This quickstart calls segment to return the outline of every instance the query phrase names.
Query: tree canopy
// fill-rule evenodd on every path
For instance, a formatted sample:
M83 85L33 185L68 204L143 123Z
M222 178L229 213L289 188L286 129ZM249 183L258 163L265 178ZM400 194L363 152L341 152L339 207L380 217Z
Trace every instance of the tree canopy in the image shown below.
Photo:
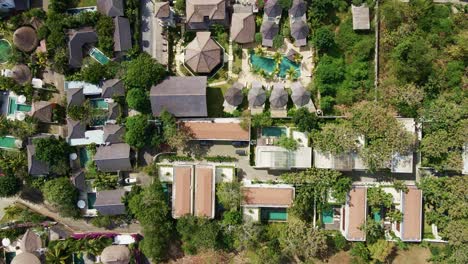
M44 138L38 138L33 140L35 147L36 151L35 155L36 159L46 162L49 166L51 172L60 175L66 175L69 170L69 154L71 149L67 142L63 138L49 137Z
M1 176L0 179L0 197L7 197L15 195L20 189L20 183L19 179L13 176Z
M156 130L155 125L149 122L150 118L149 116L140 114L135 116L129 117L126 120L126 132L124 138L126 143L133 147L138 148L142 148L146 146L158 146L160 142L161 137Z
M159 83L166 75L164 67L155 60L147 53L141 53L138 57L126 63L124 78L125 85L129 88L150 89L152 85Z
M177 230L181 238L182 242L182 248L186 253L191 254L195 254L198 252L205 250L212 250L217 249L218 245L217 238L220 230L218 224L205 218L201 218L193 216L185 216L178 219L177 224Z
M61 215L68 217L76 217L80 214L78 208L76 205L78 198L78 191L72 184L70 180L66 177L62 177L53 179L46 182L42 189L45 198L48 202L57 207Z

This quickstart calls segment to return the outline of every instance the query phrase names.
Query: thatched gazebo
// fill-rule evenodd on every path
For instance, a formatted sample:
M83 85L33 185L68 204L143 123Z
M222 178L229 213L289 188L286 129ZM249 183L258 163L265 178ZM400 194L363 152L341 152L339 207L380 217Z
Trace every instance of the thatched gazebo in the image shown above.
M195 39L186 46L185 53L184 62L193 72L205 74L211 73L222 61L222 50L220 46L211 38L211 32L197 32Z
M101 256L101 262L105 264L128 264L130 261L130 251L127 246L119 245L112 245L107 247L102 251Z
M224 96L225 101L230 105L233 106L237 106L241 104L243 100L242 88L243 88L242 84L236 82L228 89Z
M292 94L291 97L293 102L298 108L306 105L310 102L311 98L310 95L312 94L306 90L304 88L300 82L296 82L291 85Z
M284 84L276 83L273 85L273 89L270 98L270 104L272 109L281 109L285 107L288 101L288 94L284 88Z
M24 64L18 64L14 66L12 70L12 78L18 83L22 85L26 84L31 82L32 78L32 74L28 66Z
M13 42L16 47L20 50L24 52L30 52L34 50L37 46L38 44L38 38L36 32L32 27L26 26L22 26L15 31L13 35Z
M264 89L260 86L260 87L251 85L253 86L252 87L249 91L248 95L249 107L253 108L256 107L262 107L264 104L266 100L266 93Z
M31 253L25 252L24 252L15 256L12 261L11 264L41 264L41 262L37 256Z

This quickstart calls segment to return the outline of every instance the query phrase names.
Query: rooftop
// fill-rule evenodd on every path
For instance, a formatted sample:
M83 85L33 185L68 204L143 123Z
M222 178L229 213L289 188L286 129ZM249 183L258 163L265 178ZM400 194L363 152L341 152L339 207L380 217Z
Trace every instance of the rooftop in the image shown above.
M192 166L175 166L174 169L173 190L172 209L173 207L172 214L174 218L178 218L188 214L192 214Z
M94 159L95 163L99 170L107 172L126 171L130 171L132 168L130 161L130 146L125 143L117 143L119 144L114 144L103 146L98 147Z
M243 199L242 204L243 206L260 207L290 207L293 202L295 193L294 191L294 187L242 187Z
M366 222L367 208L367 191L366 187L360 186L353 186L352 190L349 192L348 199L346 204L344 216L345 216L345 223L346 229L345 236L347 240L354 241L366 241L366 235L364 231L359 228Z
M222 52L221 48L211 37L211 32L197 32L195 38L186 46L185 53L184 62L189 68L195 72L200 73L209 73L215 69L222 61Z
M215 179L212 166L199 166L197 165L195 169L195 194L194 215L199 217L203 217L214 218L215 210Z
M352 5L353 28L355 30L369 30L370 28L370 21L369 8L364 4L360 6L356 6Z
M422 206L422 191L415 186L408 186L408 193L403 193L402 196L403 220L401 229L402 237L401 236L402 241L415 242L421 241L422 237Z
M105 215L119 215L125 213L125 206L122 200L126 192L124 189L118 189L114 190L110 190L100 191L96 193L96 200L93 206L98 210L100 214Z
M250 141L250 134L248 130L245 130L241 127L239 119L231 118L220 118L218 119L210 119L188 120L182 120L184 126L189 129L192 134L193 139L198 140L207 140L230 141Z

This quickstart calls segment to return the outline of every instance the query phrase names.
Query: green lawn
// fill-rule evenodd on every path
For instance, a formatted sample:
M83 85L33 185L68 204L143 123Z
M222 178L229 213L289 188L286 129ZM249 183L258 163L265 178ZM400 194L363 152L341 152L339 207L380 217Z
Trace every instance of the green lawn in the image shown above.
M224 99L223 95L225 91L229 87L211 87L207 88L207 94L208 116L211 117L222 117L224 116L223 105Z
M96 6L96 0L80 0L77 6L77 7L81 7Z

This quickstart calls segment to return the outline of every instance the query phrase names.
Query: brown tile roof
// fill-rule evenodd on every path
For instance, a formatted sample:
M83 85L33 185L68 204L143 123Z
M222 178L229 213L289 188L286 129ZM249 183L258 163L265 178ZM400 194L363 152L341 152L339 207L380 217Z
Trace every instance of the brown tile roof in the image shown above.
M197 166L195 170L195 206L194 212L195 216L203 217L214 218L214 189L214 182L213 169L210 167L201 167Z
M160 18L166 18L170 16L170 9L169 2L157 2L153 4L155 5L154 6L155 12L154 10L155 16L155 17Z
M364 231L359 229L366 221L367 201L366 199L367 191L366 187L355 187L349 192L348 208L349 208L345 215L347 223L347 230L346 239L353 241L364 241L366 236Z
M221 48L211 37L211 32L197 32L195 39L190 42L187 46L185 50L185 56L184 60L186 65L195 72L200 73L209 73L217 66L221 63Z
M241 128L240 123L229 122L231 123L215 123L208 121L184 121L183 124L186 128L188 128L192 134L193 139L198 140L214 140L237 141L249 141L250 137L249 131Z
M226 0L186 0L186 17L187 23L201 23L205 22L205 17L208 17L209 20L224 20L226 17Z
M178 218L188 214L192 213L192 166L175 166L174 169L173 197L173 217Z
M232 18L230 32L231 39L236 42L241 44L250 43L255 40L255 15L252 13L233 13Z
M294 188L292 187L243 187L242 192L244 196L242 203L242 205L256 206L263 207L261 206L270 207L289 207L292 205L294 197Z
M414 186L409 186L408 189L409 189L408 193L403 193L403 197L402 201L403 205L403 212L402 235L401 239L404 241L421 241L422 219L422 191L418 189Z

